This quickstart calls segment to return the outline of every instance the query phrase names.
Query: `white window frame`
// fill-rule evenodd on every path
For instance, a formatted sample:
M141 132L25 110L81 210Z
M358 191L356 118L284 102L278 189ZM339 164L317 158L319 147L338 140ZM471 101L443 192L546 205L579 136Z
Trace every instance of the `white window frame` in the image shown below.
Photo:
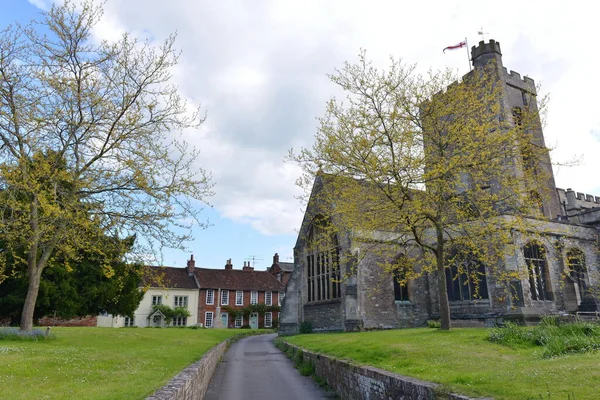
M264 327L267 328L271 328L272 326L272 312L266 312L264 315Z
M124 318L124 327L131 327L135 326L135 319L134 317L126 316Z
M258 304L258 291L251 291L251 295L250 302L251 305L255 305Z
M153 295L152 298L152 305L161 305L162 303L162 295Z
M243 291L238 290L237 292L236 290L236 306L243 306Z
M221 293L221 305L229 305L229 290L222 290Z
M239 316L235 318L235 320L234 324L235 328L241 328L243 325L243 316Z
M187 317L174 317L172 322L172 326L187 326Z
M205 312L205 327L208 328L213 328L214 324L214 312ZM210 314L210 319L209 317Z
M214 305L214 289L207 289L206 294L206 304L209 305Z
M270 291L266 291L265 294L265 304L268 306L272 306L272 292Z
M285 292L278 292L278 304L280 307L285 297Z
M174 296L174 307L182 307L187 308L188 306L188 296Z

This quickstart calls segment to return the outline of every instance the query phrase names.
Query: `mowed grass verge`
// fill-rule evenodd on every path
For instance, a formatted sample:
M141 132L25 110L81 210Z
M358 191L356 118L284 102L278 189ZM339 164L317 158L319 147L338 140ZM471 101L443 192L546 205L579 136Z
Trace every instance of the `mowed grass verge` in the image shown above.
M455 329L448 332L424 328L352 333L310 334L283 338L288 342L313 351L351 360L359 364L372 366L404 375L441 384L449 391L474 396L488 396L497 399L600 399L600 353L575 354L546 359L541 356L542 348L522 347L512 348L489 342L489 330L475 328Z
M247 331L220 329L199 329L179 328L157 329L135 328L57 328L51 330L57 339L37 342L0 340L0 398L15 399L142 399L164 385L181 370L201 358L204 353L223 340Z

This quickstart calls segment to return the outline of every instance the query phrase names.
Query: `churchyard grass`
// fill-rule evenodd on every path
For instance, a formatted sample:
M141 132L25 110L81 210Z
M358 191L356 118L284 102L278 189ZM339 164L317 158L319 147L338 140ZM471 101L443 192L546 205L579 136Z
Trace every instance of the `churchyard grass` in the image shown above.
M311 334L285 337L286 341L310 350L351 360L359 364L368 365L401 374L441 384L450 391L473 396L488 396L497 399L598 399L600 395L600 352L573 354L550 358L543 358L543 347L521 346L509 347L489 341L489 330L475 328L453 329L449 331L423 328L351 333Z
M162 328L57 328L51 329L56 339L47 341L14 341L0 340L0 399L143 399L165 384L180 371L197 360L212 347L228 338L247 331L219 329Z

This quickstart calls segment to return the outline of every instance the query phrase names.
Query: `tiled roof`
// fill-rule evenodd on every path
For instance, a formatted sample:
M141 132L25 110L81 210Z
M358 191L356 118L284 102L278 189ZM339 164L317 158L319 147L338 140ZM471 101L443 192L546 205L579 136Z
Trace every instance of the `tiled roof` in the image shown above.
M286 262L279 262L278 264L280 268L283 272L293 272L294 268L294 263Z
M152 287L170 288L191 289L199 289L193 276L189 276L187 268L165 267L153 267L149 266L144 269L143 283Z
M267 271L253 271L213 269L201 268L196 268L196 272L201 288L225 289L232 290L245 290L268 291L283 291L285 286Z

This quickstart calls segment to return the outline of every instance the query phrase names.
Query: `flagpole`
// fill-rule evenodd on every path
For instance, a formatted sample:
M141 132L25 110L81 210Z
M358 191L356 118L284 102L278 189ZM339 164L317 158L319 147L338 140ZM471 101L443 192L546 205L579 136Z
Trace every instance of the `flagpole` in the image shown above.
M468 44L467 37L465 37L465 41L466 45L467 55L469 67L469 71L473 70L472 69L470 56L469 52L469 48Z

